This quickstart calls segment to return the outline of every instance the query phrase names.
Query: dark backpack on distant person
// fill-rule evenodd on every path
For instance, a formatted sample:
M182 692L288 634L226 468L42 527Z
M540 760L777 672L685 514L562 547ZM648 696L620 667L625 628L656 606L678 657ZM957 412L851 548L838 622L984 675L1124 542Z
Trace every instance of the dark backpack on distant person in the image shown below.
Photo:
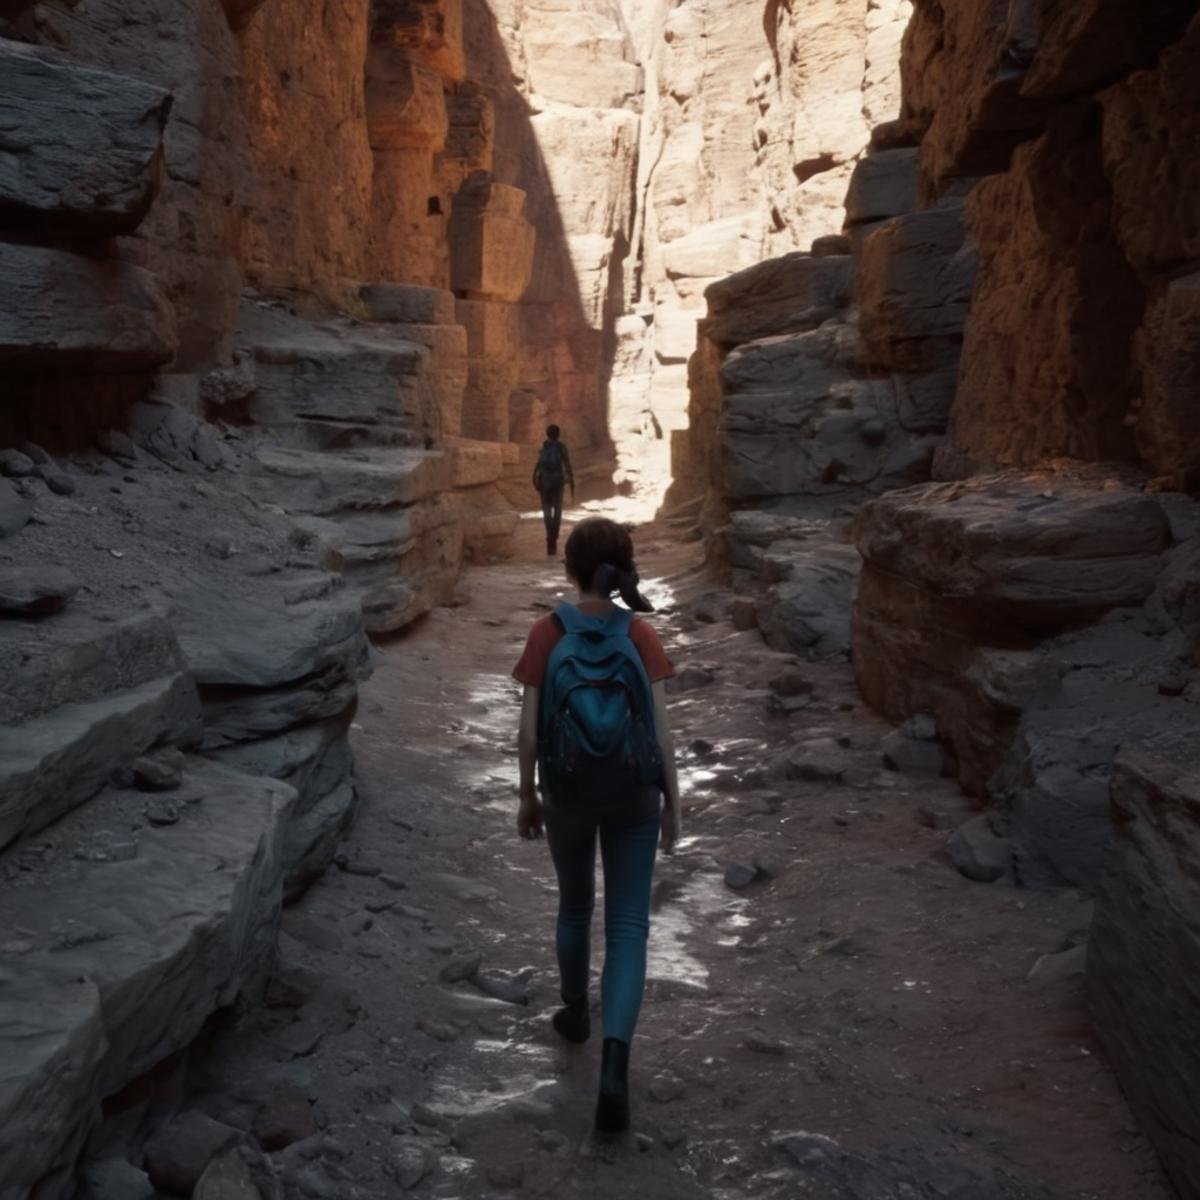
M655 728L653 695L646 669L628 631L634 614L618 606L608 616L591 617L564 602L554 614L564 633L549 655L539 709L539 766L542 785L559 804L617 804L646 789L662 785L663 767Z
M564 449L558 440L547 440L542 447L535 468L533 479L535 488L543 494L562 490L565 486Z

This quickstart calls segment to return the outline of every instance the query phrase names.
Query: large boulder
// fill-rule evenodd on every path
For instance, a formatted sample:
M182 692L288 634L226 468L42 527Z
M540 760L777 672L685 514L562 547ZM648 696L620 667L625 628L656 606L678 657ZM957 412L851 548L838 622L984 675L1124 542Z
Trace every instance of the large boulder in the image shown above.
M158 190L163 155L162 140L171 100L169 92L139 80L82 65L52 51L0 38L0 127L4 132L4 154L0 161L0 224L36 224L40 228L98 237L133 231L145 216Z
M1150 755L1131 747L1121 755L1112 786L1113 846L1098 890L1088 949L1087 986L1093 1020L1142 1128L1148 1134L1181 1196L1200 1197L1200 1164L1194 1139L1200 1114L1200 1043L1197 1039L1196 1013L1200 1010L1200 764L1189 739L1171 756Z
M868 703L897 722L919 712L933 713L959 759L961 783L981 794L1011 746L1023 711L1041 694L1058 686L1058 668L1043 658L1042 643L1059 633L1091 623L1113 608L1141 605L1152 593L1171 536L1163 509L1154 499L1099 468L1087 470L984 476L960 483L925 485L892 493L865 506L857 520L857 543L865 561L852 620L855 676Z

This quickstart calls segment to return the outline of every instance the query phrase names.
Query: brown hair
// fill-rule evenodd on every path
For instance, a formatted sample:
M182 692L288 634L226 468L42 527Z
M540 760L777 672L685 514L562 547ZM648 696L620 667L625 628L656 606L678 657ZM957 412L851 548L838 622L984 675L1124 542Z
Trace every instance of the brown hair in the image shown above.
M565 565L582 590L608 596L617 590L630 610L650 613L654 608L640 593L637 586L639 579L635 564L632 538L627 528L607 518L593 517L580 522L568 537L565 548Z

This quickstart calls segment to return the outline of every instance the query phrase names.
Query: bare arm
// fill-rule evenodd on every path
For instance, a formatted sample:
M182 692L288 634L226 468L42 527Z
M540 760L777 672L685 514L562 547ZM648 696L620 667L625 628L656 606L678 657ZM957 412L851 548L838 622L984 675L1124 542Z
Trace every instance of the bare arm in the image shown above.
M562 447L562 452L565 478L569 485L573 495L575 490L575 482L572 467L568 450L564 443Z
M674 745L667 708L665 685L662 680L652 684L655 727L663 769L663 782L664 804L662 838L662 850L668 854L673 853L677 842L682 833L682 825L679 786L674 750Z
M539 689L528 685L524 689L518 734L519 792L520 799L517 820L519 835L524 838L535 838L541 835L543 818L541 801L537 793L535 781L538 733Z

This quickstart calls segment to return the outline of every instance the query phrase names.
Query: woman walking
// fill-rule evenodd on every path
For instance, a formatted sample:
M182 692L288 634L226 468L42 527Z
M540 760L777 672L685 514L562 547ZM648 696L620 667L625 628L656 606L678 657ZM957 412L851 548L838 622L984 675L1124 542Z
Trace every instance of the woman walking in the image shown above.
M604 1040L596 1128L613 1133L629 1126L628 1069L630 1048L644 989L651 885L656 849L671 855L680 835L679 792L665 705L664 680L674 672L652 627L632 613L653 611L638 590L632 540L626 528L602 517L581 521L565 543L565 566L579 598L534 624L513 676L525 686L519 733L520 801L517 818L519 836L536 839L545 830L560 887L556 940L563 1006L554 1014L553 1027L568 1041L581 1043L589 1038L590 929L595 895L595 847L599 840L604 874L605 957L601 985ZM609 598L618 591L627 608L618 607ZM542 796L535 785L536 765Z

